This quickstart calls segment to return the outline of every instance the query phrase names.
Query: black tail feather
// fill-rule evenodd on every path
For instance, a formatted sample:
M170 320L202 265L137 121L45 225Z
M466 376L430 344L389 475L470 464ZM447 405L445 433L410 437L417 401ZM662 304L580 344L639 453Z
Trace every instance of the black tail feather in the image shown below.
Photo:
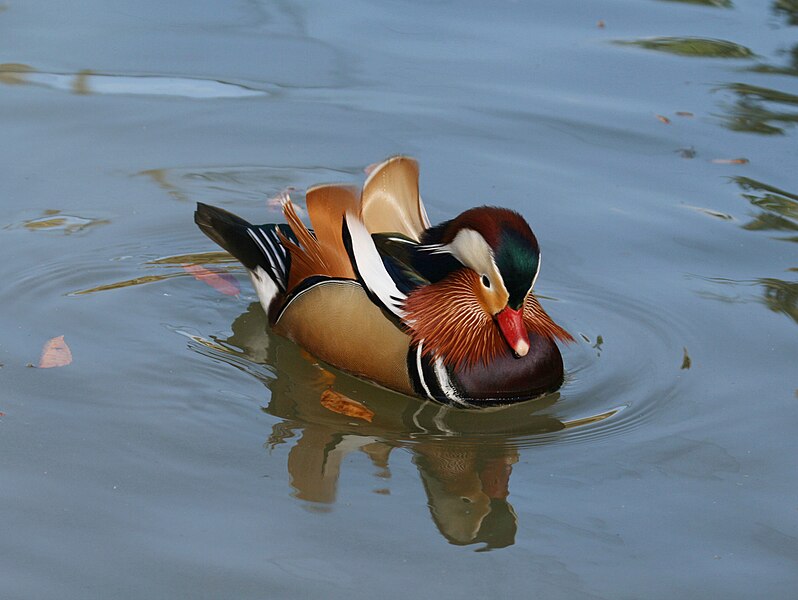
M195 222L203 232L212 240L236 258L248 269L254 270L256 266L262 265L265 258L247 232L252 225L245 220L225 210L198 202L194 218Z
M271 277L280 290L285 291L290 265L290 255L282 246L276 233L278 229L290 239L296 239L288 225L254 225L228 211L198 202L194 216L195 222L208 237L232 255L251 271L255 271L257 267L263 268Z

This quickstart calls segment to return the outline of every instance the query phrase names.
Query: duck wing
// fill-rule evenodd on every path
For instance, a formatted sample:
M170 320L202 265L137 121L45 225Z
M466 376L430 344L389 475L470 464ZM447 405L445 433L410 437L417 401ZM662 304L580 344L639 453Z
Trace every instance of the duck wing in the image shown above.
M372 234L372 239L387 272L399 290L405 294L409 294L413 290L418 287L429 283L429 279L414 267L417 251L417 243L410 238L399 234Z
M409 294L416 289L442 279L463 265L449 253L432 252L408 236L398 233L385 233L369 234L365 224L352 213L347 213L343 229L343 239L357 278L373 302L382 308L388 317L399 325L405 315L404 304Z
M440 281L458 269L463 268L463 264L448 252L441 252L437 248L419 244L406 236L399 234L372 233L372 238L388 270L396 274L395 279L399 288L407 294L418 286Z
M295 290L304 280L318 276L345 279L354 279L355 275L342 239L341 225L345 213L357 210L357 189L350 186L330 184L315 186L307 190L306 203L312 229L307 228L297 214L292 203L288 199L283 205L283 213L297 241L286 238L280 240L288 250L292 260L292 267L288 275L288 291Z
M395 156L378 165L371 173L364 184L359 213L360 220L364 223L369 233L395 232L418 241L422 232L431 226L419 194L419 167L417 161L407 156Z

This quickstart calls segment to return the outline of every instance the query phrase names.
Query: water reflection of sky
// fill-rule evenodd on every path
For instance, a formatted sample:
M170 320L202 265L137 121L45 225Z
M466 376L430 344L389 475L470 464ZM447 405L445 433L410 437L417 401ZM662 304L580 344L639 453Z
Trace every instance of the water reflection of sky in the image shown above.
M0 3L0 106L3 217L0 223L0 373L6 393L0 400L4 519L0 595L24 597L107 595L221 597L445 597L454 593L552 597L792 596L795 589L795 364L798 317L798 180L795 173L798 54L798 7L791 0L718 0L525 3L320 2L144 3ZM276 199L288 190L301 206L303 189L322 181L360 182L365 165L399 151L419 156L423 192L432 220L441 221L481 201L509 205L531 220L546 255L539 283L546 306L579 340L564 351L568 377L560 392L519 407L473 415L393 395L325 367L289 343L269 335L244 273L195 232L190 215L193 202L202 200L266 222L279 219ZM30 369L45 339L64 334L75 361L63 369ZM195 274L197 265L235 279L238 291L224 295ZM353 401L369 419L331 410L330 394Z

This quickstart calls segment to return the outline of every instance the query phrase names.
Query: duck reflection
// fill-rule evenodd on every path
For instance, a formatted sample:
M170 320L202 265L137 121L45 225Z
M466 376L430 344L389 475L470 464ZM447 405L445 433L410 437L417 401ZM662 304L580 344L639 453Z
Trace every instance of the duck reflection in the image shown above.
M313 503L316 510L326 510L335 503L342 461L350 452L363 452L375 467L377 478L390 479L390 454L397 447L411 452L426 494L431 517L441 534L453 545L485 544L481 551L513 545L518 521L508 497L512 468L520 456L513 440L520 436L560 431L567 425L555 418L538 413L558 400L556 394L518 405L483 411L463 411L399 395L322 366L294 344L268 333L261 306L254 302L232 325L233 335L199 349L258 376L271 391L269 403L262 410L281 419L273 428L266 443L270 448L292 440L287 465L294 497ZM375 492L390 493L384 486ZM327 402L332 395L338 402Z
M486 451L475 444L451 442L415 444L411 448L427 497L431 516L441 534L452 544L465 545L483 542L488 549L513 545L517 526L515 512L507 499L512 466L518 459L518 452L513 446L494 448ZM301 436L290 451L287 464L294 497L324 506L335 503L342 459L350 452L358 450L366 454L377 469L377 477L390 478L389 457L391 452L402 444L365 436L343 435L331 428L307 424L302 429ZM387 488L379 488L376 493L388 493Z
M519 460L516 448L505 446L486 451L473 444L439 443L435 444L422 444L415 448L414 462L418 467L426 494L432 518L442 535L451 543L461 545L482 542L486 544L486 549L510 546L514 543L517 523L515 512L507 499L509 495L509 482L513 464Z

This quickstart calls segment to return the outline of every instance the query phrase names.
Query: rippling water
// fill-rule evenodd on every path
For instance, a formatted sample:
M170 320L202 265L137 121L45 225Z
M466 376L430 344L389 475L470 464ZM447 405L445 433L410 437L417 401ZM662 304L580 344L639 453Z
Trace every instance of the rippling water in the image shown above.
M9 598L208 597L448 597L456 594L554 598L794 597L798 582L796 438L798 398L798 145L798 7L780 0L494 2L149 2L133 3L0 2L0 199L0 279L0 477L0 596ZM263 223L280 219L276 198L287 192L301 204L306 187L324 181L362 182L366 166L396 152L415 155L422 165L421 192L434 223L483 202L513 207L530 220L546 257L537 285L545 307L578 341L563 348L567 379L559 392L511 407L462 412L394 394L337 372L266 330L266 319L241 268L206 240L191 221L195 201L213 203ZM71 349L72 363L61 368L35 369L46 340L62 335ZM226 283L217 290L186 265L203 265ZM358 403L354 413L331 401L343 396Z

